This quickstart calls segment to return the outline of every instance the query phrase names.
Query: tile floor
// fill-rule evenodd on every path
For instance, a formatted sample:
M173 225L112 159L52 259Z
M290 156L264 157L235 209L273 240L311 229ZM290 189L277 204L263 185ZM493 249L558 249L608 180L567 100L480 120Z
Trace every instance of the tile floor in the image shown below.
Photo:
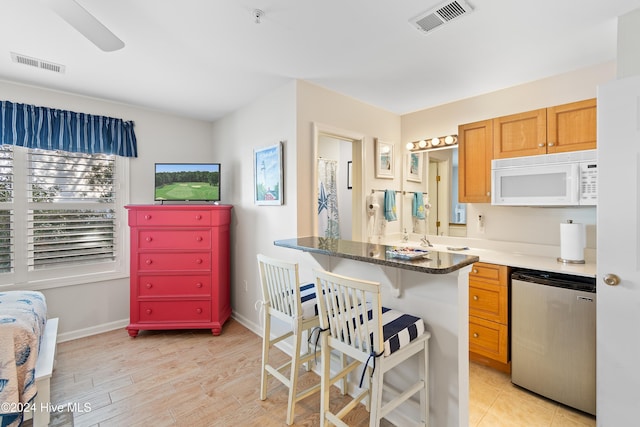
M501 372L470 362L470 399L469 410L470 416L469 427L507 427L521 426L525 427L542 426L596 426L595 417L554 402L511 384L509 376Z

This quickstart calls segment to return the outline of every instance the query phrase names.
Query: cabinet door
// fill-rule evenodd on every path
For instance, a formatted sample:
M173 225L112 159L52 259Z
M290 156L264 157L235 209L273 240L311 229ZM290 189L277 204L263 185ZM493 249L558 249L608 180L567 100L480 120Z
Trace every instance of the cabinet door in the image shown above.
M552 107L547 109L547 153L553 153L592 149L596 149L596 135L597 131L596 122L596 98L572 103Z
M531 111L497 118L493 119L494 134L493 141L493 158L498 159L543 154L547 154L547 120L546 109L540 109Z
M458 151L459 159L459 190L458 200L462 203L490 203L492 147L492 120L486 120L459 126L458 133L459 147Z

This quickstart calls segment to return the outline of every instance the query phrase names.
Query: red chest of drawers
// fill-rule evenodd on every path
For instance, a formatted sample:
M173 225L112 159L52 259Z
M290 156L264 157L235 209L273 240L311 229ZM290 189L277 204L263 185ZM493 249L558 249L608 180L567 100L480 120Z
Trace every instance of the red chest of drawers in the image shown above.
M211 329L214 335L220 335L223 324L231 315L229 274L230 264L229 252L231 205L226 205L127 205L131 240L130 283L130 323L126 328L130 336L135 337L140 330Z

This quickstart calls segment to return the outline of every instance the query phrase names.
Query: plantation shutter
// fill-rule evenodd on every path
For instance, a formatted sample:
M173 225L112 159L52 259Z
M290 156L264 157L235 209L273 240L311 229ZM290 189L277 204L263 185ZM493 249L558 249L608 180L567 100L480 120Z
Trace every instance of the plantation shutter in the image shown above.
M14 271L14 267L13 242L15 234L14 225L14 211L12 203L14 196L13 191L14 185L13 174L14 170L13 151L10 146L0 146L0 273L8 273Z
M27 227L28 267L30 271L35 270L115 260L116 254L115 156L39 150L30 149L28 159L28 194Z

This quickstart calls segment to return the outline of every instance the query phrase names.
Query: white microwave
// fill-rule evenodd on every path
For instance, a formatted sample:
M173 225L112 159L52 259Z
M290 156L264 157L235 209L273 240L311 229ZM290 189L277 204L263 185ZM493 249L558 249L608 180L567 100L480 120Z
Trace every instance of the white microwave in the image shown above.
M519 206L597 206L597 158L596 149L571 152L492 160L492 205Z

